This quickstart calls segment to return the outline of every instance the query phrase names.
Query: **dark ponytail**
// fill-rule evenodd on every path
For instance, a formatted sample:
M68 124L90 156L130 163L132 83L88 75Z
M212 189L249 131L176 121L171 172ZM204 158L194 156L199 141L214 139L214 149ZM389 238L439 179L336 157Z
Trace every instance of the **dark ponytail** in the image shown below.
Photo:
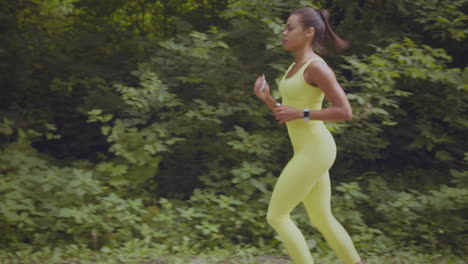
M335 32L333 30L329 22L330 13L325 9L323 9L319 11L319 12L326 25L325 36L325 40L330 40L333 44L336 50L340 51L345 49L349 46L349 42L344 40L337 36Z
M328 11L324 9L319 11L315 9L308 7L304 7L296 10L291 13L291 15L295 14L300 16L304 28L314 27L315 31L315 36L313 42L314 47L317 47L321 53L326 53L326 42L331 41L336 50L339 51L346 49L350 44L336 35L329 23L329 19L330 15Z

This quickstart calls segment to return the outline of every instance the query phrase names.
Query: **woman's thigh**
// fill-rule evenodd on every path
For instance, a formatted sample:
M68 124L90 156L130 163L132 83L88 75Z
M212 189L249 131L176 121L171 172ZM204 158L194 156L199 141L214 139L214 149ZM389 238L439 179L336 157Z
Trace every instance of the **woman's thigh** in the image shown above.
M269 213L282 214L289 214L297 205L303 201L323 174L327 172L329 166L321 166L316 163L319 161L314 161L313 157L310 157L306 155L295 155L288 163L280 175L272 193L269 209Z

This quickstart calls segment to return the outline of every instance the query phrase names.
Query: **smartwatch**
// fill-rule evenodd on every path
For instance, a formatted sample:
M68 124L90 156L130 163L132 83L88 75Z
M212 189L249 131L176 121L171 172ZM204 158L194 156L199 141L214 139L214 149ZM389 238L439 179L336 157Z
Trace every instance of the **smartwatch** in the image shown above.
M306 121L310 120L310 109L304 109L303 113L303 117L304 121Z

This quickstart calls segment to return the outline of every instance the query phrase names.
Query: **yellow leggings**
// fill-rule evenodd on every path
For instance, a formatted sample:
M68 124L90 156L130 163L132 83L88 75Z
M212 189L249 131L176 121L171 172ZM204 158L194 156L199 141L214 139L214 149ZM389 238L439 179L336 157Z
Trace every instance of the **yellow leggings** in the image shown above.
M295 264L313 264L314 262L303 235L290 218L290 213L301 201L304 205L312 225L319 230L340 260L347 264L353 264L359 262L360 258L349 235L332 214L330 205L331 199L331 189L328 171L334 162L336 155L336 147L332 136L322 122L310 122L306 124L301 120L288 122L288 131L294 150L294 156L288 163L281 174L274 188L267 213L267 221L279 235L288 252Z

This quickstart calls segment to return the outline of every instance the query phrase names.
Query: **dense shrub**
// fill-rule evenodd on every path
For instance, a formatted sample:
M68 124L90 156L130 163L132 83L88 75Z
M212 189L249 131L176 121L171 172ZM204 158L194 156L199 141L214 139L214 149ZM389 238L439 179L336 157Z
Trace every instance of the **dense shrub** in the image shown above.
M83 244L96 248L104 244L116 245L133 238L144 211L141 200L123 199L113 192L101 181L96 177L96 173L86 168L74 167L60 167L47 157L42 156L27 144L23 143L13 143L4 147L0 153L0 226L2 235L0 241L3 248L18 248L27 244L38 246L60 245L64 243Z

